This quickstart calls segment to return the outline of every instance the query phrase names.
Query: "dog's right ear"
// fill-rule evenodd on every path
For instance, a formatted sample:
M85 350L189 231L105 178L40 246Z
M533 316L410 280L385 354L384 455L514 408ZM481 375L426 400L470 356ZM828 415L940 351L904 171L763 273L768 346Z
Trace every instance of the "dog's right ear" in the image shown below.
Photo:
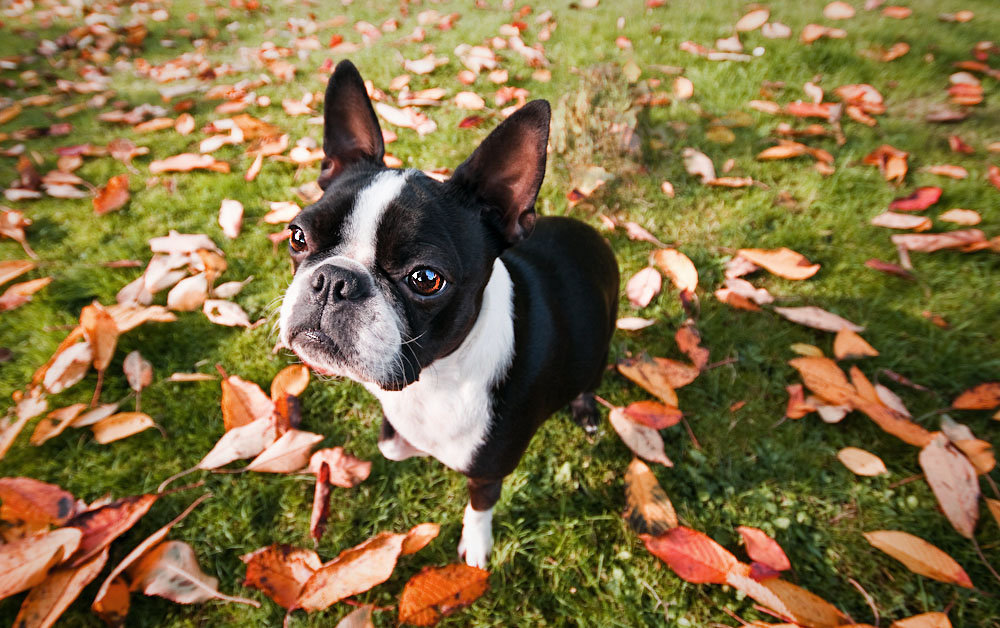
M382 165L384 154L384 143L380 127L362 78L356 67L347 59L337 65L330 79L325 93L324 114L324 138L323 147L325 155L318 180L319 186L323 189L349 165L365 160Z

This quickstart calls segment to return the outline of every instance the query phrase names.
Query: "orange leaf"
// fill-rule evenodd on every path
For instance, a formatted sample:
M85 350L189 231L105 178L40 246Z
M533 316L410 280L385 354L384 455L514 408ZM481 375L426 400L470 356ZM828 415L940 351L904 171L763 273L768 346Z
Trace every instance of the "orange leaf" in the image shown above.
M124 206L128 201L130 197L129 188L129 178L127 174L120 174L109 179L106 185L98 190L92 201L95 213L98 215L102 215L118 209Z
M35 268L35 264L27 260L2 260L0 263L0 284L5 283Z
M891 624L890 628L952 628L952 625L945 613L934 612L917 615L904 619L896 621Z
M671 503L649 466L635 457L630 464L625 475L626 510L624 516L633 530L640 534L659 535L679 525L676 513Z
M624 443L637 455L652 462L656 462L672 468L673 464L664 451L664 443L658 431L630 420L624 413L624 408L616 407L609 412L609 421Z
M942 233L926 234L898 234L891 236L891 240L897 247L901 247L911 251L930 252L950 248L962 248L974 244L987 241L985 235L980 229L966 229Z
M325 531L329 513L330 504L329 500L331 487L329 482L330 470L329 464L324 461L320 463L316 478L313 503L310 520L310 536L317 546Z
M785 247L778 249L767 250L763 249L742 249L738 250L738 256L756 265L764 268L774 274L787 279L800 280L808 278L816 274L820 268L820 264L811 264L803 255Z
M72 517L76 509L76 501L73 495L58 486L25 477L0 477L0 519L10 522L20 522L45 525L52 524L59 526Z
M929 230L932 226L932 222L930 218L926 216L921 216L891 212L887 211L873 218L870 222L871 225L894 229L907 229L919 232Z
M425 522L415 526L406 534L401 549L401 555L407 555L415 553L427 546L432 540L438 536L440 532L440 528L439 524L431 522Z
M844 318L816 306L803 306L801 307L773 307L774 311L788 320L809 327L825 331L834 332L847 328L856 331L863 331L864 328Z
M675 249L662 248L654 251L651 255L652 262L668 277L681 292L693 293L698 284L698 272L692 261L683 253Z
M803 155L808 154L808 147L798 142L788 141L784 141L780 144L764 150L755 157L759 160L779 160L792 158Z
M255 420L262 418L270 418L274 411L274 403L261 389L257 384L243 379L235 375L221 379L222 395L221 405L225 429L229 430L235 427L248 424Z
M846 467L855 474L863 476L875 476L889 474L884 463L878 456L862 449L851 447L846 447L837 452L837 457L841 462Z
M420 626L431 626L437 623L441 618L470 605L488 589L489 572L482 569L464 564L451 564L440 567L426 567L408 581L400 597L399 610L399 622Z
M962 567L946 553L930 543L914 535L901 531L881 530L863 533L871 545L903 563L910 571L939 581L951 583L967 588L975 588Z
M700 370L703 370L708 363L710 353L708 349L700 346L701 337L695 325L693 320L689 319L675 332L675 340L680 350L691 359L692 363Z
M834 341L834 352L836 359L841 360L849 358L873 357L879 355L879 352L860 336L849 328L843 327L837 334Z
M283 544L276 544L258 549L239 558L247 565L243 586L259 589L278 604L287 609L292 608L304 584L322 565L318 555L312 550L302 549Z
M749 576L750 568L744 565L739 565L728 573L725 582L784 617L806 628L833 628L841 626L847 622L846 616L828 602L808 591L779 578L769 579L759 582Z
M679 423L683 415L678 408L653 401L641 401L631 403L622 410L629 419L655 430L665 429Z
M46 277L10 285L0 297L0 312L14 309L23 305L31 300L32 295L45 287L52 281L52 277Z
M952 407L956 409L971 410L990 410L1000 407L1000 381L993 381L980 384L960 394L952 403Z
M740 526L736 529L741 535L746 546L747 553L751 560L762 564L778 572L790 569L791 565L786 555L778 543L761 530L753 527Z
M290 428L275 441L267 446L245 469L249 471L277 473L291 473L305 468L308 464L312 447L323 439L322 435Z
M673 389L682 387L694 381L700 373L696 367L677 361L665 358L653 357L644 354L638 357L626 358L619 361L617 367L620 373L654 395L658 397L668 405L677 407L677 397Z
M679 525L658 536L640 535L648 550L667 564L683 580L693 583L709 583L722 584L726 583L726 574L740 562L732 554L705 534Z
M937 202L940 198L943 190L939 187L934 186L918 187L910 196L898 198L890 202L889 209L903 211L921 211L926 209Z
M124 626L130 606L130 594L128 585L124 577L118 577L101 587L103 594L93 601L91 608L108 626L115 628Z
M96 302L83 308L80 315L80 325L83 329L85 336L93 350L93 363L95 368L100 371L104 370L109 364L115 350L119 334L119 329L113 317L102 305Z
M294 604L294 608L300 608L307 611L322 610L343 599L368 590L389 579L394 569L406 535L388 532L383 532L354 547L344 550L334 559L326 563L305 582Z
M102 419L91 426L96 442L105 444L129 437L150 428L156 426L151 417L144 413L136 412L121 412Z
M0 544L0 600L33 587L43 581L51 567L62 562L77 549L81 539L80 530L73 528L62 528L49 532L43 532L8 543Z
M948 443L948 439L942 435L937 435L923 448L919 456L919 461L933 492L945 514L953 526L962 536L972 539L979 513L978 504L980 493L977 471L968 459Z
M206 155L191 153L184 153L161 160L155 160L149 164L150 174L159 174L165 172L182 172L197 169L206 169L227 174L230 170L229 163L218 161L210 155Z
M275 376L271 383L270 392L272 401L276 402L281 399L286 395L300 396L309 383L309 370L305 365L299 364L295 364L284 368Z
M69 567L76 567L86 562L105 548L116 538L130 529L149 509L157 499L159 495L149 494L122 498L99 508L79 514L67 522L66 527L78 529L83 533L76 552L68 559Z
M14 623L18 628L47 628L55 624L61 615L89 583L95 579L107 561L109 548L105 548L102 552L83 565L75 568L62 568L50 572L44 581L33 588L24 600Z
M801 357L790 360L789 364L798 370L806 387L818 396L834 405L850 405L857 395L855 390L841 369L833 360L823 357Z
M817 410L815 406L805 401L804 392L802 384L793 384L785 387L789 397L786 407L785 416L790 419L799 419Z

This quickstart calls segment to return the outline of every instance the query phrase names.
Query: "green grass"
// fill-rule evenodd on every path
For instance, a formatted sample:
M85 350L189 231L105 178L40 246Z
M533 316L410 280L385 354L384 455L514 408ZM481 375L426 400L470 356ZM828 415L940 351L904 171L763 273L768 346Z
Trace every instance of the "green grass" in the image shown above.
M534 17L550 7L558 26L545 46L553 80L538 83L517 53L501 51L512 82L555 104L583 93L593 109L573 147L552 157L538 207L547 214L567 213L596 224L599 212L637 222L692 257L701 274L699 328L714 360L735 360L705 373L678 394L701 450L677 426L663 433L675 468L654 470L684 522L740 554L737 525L757 526L774 535L792 560L792 579L866 623L874 620L853 579L873 596L883 622L946 608L955 626L999 626L998 584L941 513L925 481L901 482L920 472L916 450L885 434L857 412L833 426L814 417L782 422L786 385L799 380L788 363L793 342L815 344L830 354L833 335L798 327L771 314L735 311L713 299L727 261L739 247L791 247L823 266L808 282L754 277L787 305L819 305L868 327L864 335L882 354L860 364L871 377L890 368L931 389L928 394L893 385L922 425L937 430L937 411L968 386L1000 377L998 258L993 252L913 254L916 282L885 276L862 266L867 258L896 259L887 231L867 224L889 201L919 185L942 185L945 197L928 215L956 206L979 210L987 236L1000 234L1000 193L986 182L986 143L1000 141L997 82L984 78L986 100L957 126L925 123L924 112L944 102L953 62L969 59L975 43L1000 33L1000 16L991 0L909 1L914 17L897 22L859 9L843 40L764 40L757 31L742 36L746 47L765 46L765 55L749 63L711 62L678 50L687 39L711 46L745 11L741 2L676 2L658 9L607 0L595 9L576 9L566 2L534 7L524 39L531 44L539 30ZM631 455L608 425L592 443L561 413L544 426L506 487L497 512L490 592L443 625L735 626L727 610L749 619L767 619L728 587L686 584L649 553L623 520L623 475ZM270 200L294 199L293 190L318 172L271 161L251 184L241 178L250 161L239 147L225 147L215 155L233 164L233 174L189 173L163 176L174 185L145 187L148 161L198 149L200 130L185 138L169 130L145 135L101 122L89 111L71 117L72 135L26 142L50 170L57 146L129 137L152 152L137 159L130 204L122 211L94 219L89 201L38 200L12 204L35 221L28 238L43 261L27 278L51 275L55 280L29 304L0 316L0 344L14 355L0 370L0 395L9 398L52 353L83 306L95 299L106 303L141 270L104 268L102 261L149 258L148 239L171 230L207 233L225 250L229 268L222 281L256 277L236 299L254 318L269 317L291 274L285 251L274 253L265 235L278 229L260 222ZM249 331L213 326L198 312L171 324L146 324L122 337L101 399L121 399L129 391L120 367L126 352L137 349L153 362L157 379L143 394L143 406L167 432L165 440L154 429L105 447L86 431L70 431L38 448L27 445L27 430L0 464L0 475L25 475L58 484L85 500L153 491L166 476L197 463L222 433L218 383L167 383L174 371L214 372L213 365L265 385L293 356L273 353L270 323ZM239 63L239 48L292 44L287 18L347 16L347 25L319 30L322 45L335 33L359 42L352 23L398 18L400 28L349 57L382 90L401 70L400 58L420 58L428 44L451 61L428 76L413 76L410 89L439 86L457 93L455 45L483 42L514 16L494 3L482 10L465 1L413 5L405 17L396 2L273 3L256 13L185 0L172 3L168 22L151 22L142 57L157 65L192 49L192 40L217 32L205 49L213 63ZM382 530L402 530L423 520L441 523L442 536L419 554L402 559L393 579L357 599L393 606L406 580L422 567L453 561L465 498L464 479L426 458L390 464L376 451L379 406L354 383L314 381L303 397L304 427L374 463L371 477L355 489L333 491L330 526L318 549L324 560ZM129 626L278 625L283 609L242 585L241 554L278 541L307 547L312 482L280 475L203 475L214 496L170 533L192 544L206 573L218 577L223 592L261 599L262 609L216 603L185 606L133 594ZM799 86L812 79L829 91L841 84L869 82L885 95L888 111L873 129L845 120L846 144L807 138L836 156L837 173L824 179L804 160L756 162L779 120L747 108L766 80L786 82L774 97L782 103L804 97ZM877 529L906 529L951 553L984 592L970 592L915 575L869 546L860 533ZM455 167L500 118L469 131L456 125L468 113L446 106L429 110L440 129L423 140L407 129L387 149L410 167ZM323 90L326 78L316 70L329 53L321 49L299 60L296 81L261 86L273 106L248 110L299 137L320 138L320 128L281 111L280 99ZM678 359L672 333L686 316L670 288L638 314L658 319L653 328L614 337L612 357L643 351ZM643 71L639 81L670 80L654 64L682 66L696 88L693 100L642 111L623 111L632 91L620 68L632 58ZM56 77L78 80L78 55L66 52L55 65L40 57L0 74L11 99L48 92ZM751 176L767 186L729 191L703 186L685 172L680 152L692 145L717 162L735 159L733 175ZM78 17L45 25L28 18L4 18L0 56L22 54L82 23ZM167 497L112 547L111 564L180 511L194 493ZM910 152L910 173L902 189L890 186L861 158L883 142ZM573 168L598 163L619 176L580 205L566 207ZM858 478L841 466L834 453L851 444L881 455L892 474L884 478ZM825 23L821 2L775 2L771 14L798 34L808 22ZM155 83L115 68L112 87L131 105L161 102ZM637 122L643 151L632 158L611 152L605 122L632 119ZM462 14L452 31L428 28L424 43L401 43L425 8ZM625 279L645 265L651 245L630 241L620 231L610 235ZM222 198L237 198L247 207L243 234L228 242L215 221ZM73 95L50 107L28 109L0 132L53 123L53 109L86 97ZM1000 567L1000 530L983 508L977 538L987 558ZM78 174L98 186L125 167L109 158L88 159ZM599 394L620 405L647 395L610 373ZM860 50L902 40L913 46L909 54L889 64L859 55ZM100 625L87 608L97 588L92 584L64 616L64 625ZM718 118L746 119L729 145L714 144L705 135ZM1000 431L986 412L952 414L994 444ZM340 604L323 613L294 615L292 626L329 626L349 610ZM955 182L918 171L939 162L964 165L971 177ZM90 399L94 374L51 401L52 408ZM938 12L973 9L976 19L964 25L938 22ZM949 133L958 133L979 151L969 157L948 152ZM198 129L221 116L195 94ZM0 617L12 621L22 595L0 602ZM0 183L15 179L14 159L0 157ZM0 259L24 258L19 245L4 239ZM482 76L472 88L490 100L495 87ZM219 83L256 78L265 70L252 67ZM663 179L673 182L678 196L669 200L658 189ZM951 328L937 328L922 313L943 315ZM23 70L38 71L40 85L28 87ZM376 625L394 625L394 613L377 613ZM614 45L619 34L632 40L631 51Z

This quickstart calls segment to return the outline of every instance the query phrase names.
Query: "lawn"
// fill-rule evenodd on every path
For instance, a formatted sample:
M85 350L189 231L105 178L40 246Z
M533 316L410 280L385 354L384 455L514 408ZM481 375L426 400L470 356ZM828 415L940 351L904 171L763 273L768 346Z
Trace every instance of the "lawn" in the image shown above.
M790 247L822 267L813 278L796 282L757 272L750 279L787 306L819 306L866 327L862 335L881 355L856 361L866 374L899 394L918 423L933 432L954 397L980 382L1000 379L1000 258L995 251L912 253L913 281L867 269L869 258L899 262L888 230L868 222L919 186L942 186L942 200L924 214L935 217L950 207L978 210L987 239L1000 235L1000 190L987 180L987 166L999 163L1000 105L996 79L981 75L985 100L967 108L949 104L947 90L954 63L973 59L973 47L1000 34L1000 15L993 0L902 0L913 15L896 20L853 0L857 15L837 22L823 17L824 2L770 1L771 18L791 27L790 39L765 39L759 30L741 34L750 60L710 60L681 49L687 40L712 48L749 8L742 2L625 2L526 4L515 2L274 2L168 1L94 10L117 15L113 28L142 20L149 31L139 51L127 57L116 43L103 58L72 49L47 57L33 52L84 23L78 8L46 19L52 1L4 6L0 57L22 57L2 66L3 103L52 92L58 80L82 81L89 63L110 77L111 100L58 119L54 112L93 95L65 93L0 125L0 150L22 143L39 174L56 168L57 147L127 138L150 152L132 160L131 199L121 210L95 217L89 198L3 201L32 220L27 235L39 267L19 279L54 278L28 304L0 314L0 397L23 390L93 300L112 305L119 289L142 274L142 267L106 267L108 261L150 259L149 239L170 231L207 234L224 252L228 267L219 281L253 279L234 299L259 325L249 329L212 325L200 311L179 313L176 323L149 323L123 335L103 383L104 403L130 395L121 361L135 349L153 363L154 381L142 394L142 407L162 428L101 446L87 429L70 430L36 448L28 443L33 421L0 462L0 476L26 476L58 484L84 501L153 492L167 476L195 465L223 434L219 381L170 382L172 372L216 373L215 365L265 387L295 356L274 348L277 306L292 274L284 242L275 250L267 237L283 227L262 222L271 201L299 201L295 189L315 179L319 166L265 159L260 175L246 182L247 144L224 146L213 154L233 171L150 174L150 162L198 149L209 123L226 118L206 88L263 78L246 113L280 127L292 140L321 140L321 126L285 112L280 102L323 91L332 61L347 57L395 104L390 82L405 71L402 63L432 53L446 61L427 75L412 72L408 89L445 88L442 105L423 108L438 128L427 135L381 122L399 137L386 148L408 168L455 168L502 117L486 71L465 87L456 46L488 43L519 20L528 46L546 29L547 77L509 46L497 52L510 84L553 103L553 150L537 207L542 214L568 214L605 230L619 258L623 280L622 314L656 320L644 331L618 331L612 342L612 360L641 353L683 360L673 335L688 315L669 280L650 305L636 310L624 296L625 280L647 265L653 245L607 229L601 217L636 223L695 262L700 281L692 311L713 365L677 394L693 437L679 424L662 432L673 468L651 465L684 525L703 532L743 558L736 526L757 526L778 540L793 565L787 579L827 599L860 623L885 624L920 613L943 610L955 626L1000 626L1000 587L971 544L948 523L922 473L915 448L883 432L858 411L831 425L815 415L783 421L796 343L813 345L831 356L834 334L793 324L772 312L736 310L713 297L738 249ZM505 488L496 512L489 592L441 625L737 626L736 618L776 621L728 586L686 583L648 551L624 518L624 473L633 456L607 422L592 440L562 411L543 427ZM214 495L169 534L192 545L203 568L227 594L258 599L262 608L216 602L186 605L133 593L129 626L276 626L285 610L243 582L241 555L276 542L308 547L313 479L298 475L198 473L205 488L166 496L111 548L111 566L206 489ZM428 458L389 463L376 449L380 407L358 384L314 379L301 398L304 429L325 435L322 447L340 446L374 464L369 478L354 489L333 488L330 524L316 551L325 560L383 530L402 531L424 520L441 523L441 536L420 553L402 558L391 580L354 599L394 607L406 581L424 566L454 562L466 497L464 478ZM843 117L843 144L828 135L800 139L834 156L833 174L818 173L809 157L761 162L754 156L776 142L780 122L801 129L813 121L754 110L751 100L809 100L801 86L811 80L829 93L843 84L869 83L884 96L886 110L871 127ZM920 577L869 545L862 532L903 529L941 547L963 566L979 591ZM196 131L183 136L172 127L147 133L96 119L116 101L166 106L191 98ZM137 71L139 57L155 67L193 51L234 73L161 84ZM705 185L686 171L682 152L690 146L708 155L720 172L733 159L730 175L758 182L738 190ZM884 143L909 153L909 171L901 184L890 183L863 158ZM835 457L847 445L880 455L890 473L872 479L851 474ZM254 61L265 42L293 49L294 80L282 80ZM87 158L75 174L97 187L129 168L107 155ZM976 536L985 558L1000 569L1000 529L983 504ZM649 398L647 393L610 370L598 394L616 405ZM948 412L989 443L1000 443L1000 424L986 410ZM217 221L220 203L228 197L245 206L244 228L236 239L225 237ZM102 625L89 609L96 582L67 610L60 625ZM331 626L352 608L340 603L323 612L292 614L290 626ZM82 382L49 400L51 409L90 400L98 379L92 371ZM575 204L568 200L590 166L600 166L614 177ZM670 94L678 72L692 81L693 97L640 106L643 94ZM846 36L803 44L798 36L809 22L844 28ZM925 115L942 106L967 110L968 118L952 124L926 122ZM460 110L450 99L464 89L486 97L487 110ZM69 121L70 133L17 139L15 131ZM970 176L956 181L924 170L940 163L964 166ZM18 179L16 156L0 156L0 186ZM13 621L24 594L0 601L0 623ZM19 243L1 240L0 260L27 259ZM190 83L196 90L164 102L160 89ZM889 62L877 55L902 40L910 52ZM937 16L962 10L975 12L971 22L946 22ZM947 138L956 133L976 152L953 153ZM395 612L375 612L376 626L396 625ZM338 37L358 47L350 53L327 46ZM631 150L622 150L623 127L636 131ZM898 373L925 388L902 386L885 373ZM319 46L296 49L296 40L315 34ZM983 495L999 499L991 480L982 482ZM469 129L458 124L472 114L485 119ZM385 32L362 36L361 20ZM935 219L934 232L960 228Z

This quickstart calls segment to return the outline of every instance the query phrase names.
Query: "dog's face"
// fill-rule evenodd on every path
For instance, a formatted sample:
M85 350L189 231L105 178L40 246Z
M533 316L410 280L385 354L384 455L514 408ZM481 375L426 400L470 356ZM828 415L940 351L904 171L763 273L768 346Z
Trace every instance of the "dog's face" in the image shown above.
M325 157L319 181L325 192L319 201L303 210L290 225L290 251L296 271L281 308L281 340L318 373L343 376L387 390L399 390L418 379L422 368L457 349L475 322L494 260L504 248L529 235L534 221L534 204L544 171L549 111L544 101L531 102L495 129L449 181L441 183L416 170L389 169L383 165L384 147L380 129L360 76L349 62L340 63L331 78L326 92L324 143Z

